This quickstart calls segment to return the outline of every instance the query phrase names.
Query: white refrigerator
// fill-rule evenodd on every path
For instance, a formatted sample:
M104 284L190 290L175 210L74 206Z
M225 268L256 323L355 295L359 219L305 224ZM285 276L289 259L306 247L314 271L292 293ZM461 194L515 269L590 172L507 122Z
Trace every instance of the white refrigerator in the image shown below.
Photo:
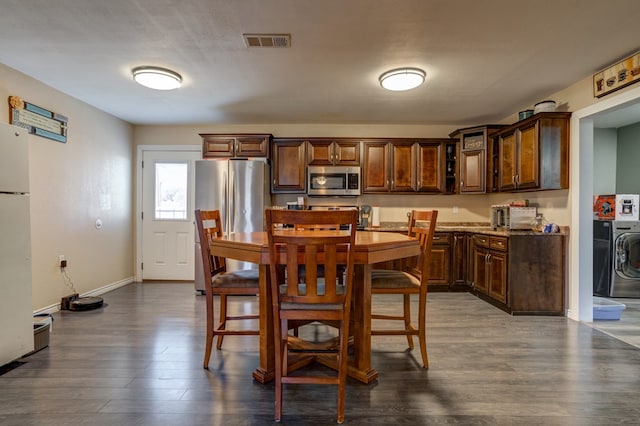
M220 210L224 233L264 231L264 209L271 206L270 183L270 169L266 159L234 159L232 160L206 160L196 161L195 172L195 209L206 210ZM195 250L195 289L200 292L204 292L203 266L198 237L196 231ZM228 260L226 264L228 271L258 268L256 264Z
M28 144L27 130L0 122L0 366L7 364L34 350L32 292L32 280L29 189Z

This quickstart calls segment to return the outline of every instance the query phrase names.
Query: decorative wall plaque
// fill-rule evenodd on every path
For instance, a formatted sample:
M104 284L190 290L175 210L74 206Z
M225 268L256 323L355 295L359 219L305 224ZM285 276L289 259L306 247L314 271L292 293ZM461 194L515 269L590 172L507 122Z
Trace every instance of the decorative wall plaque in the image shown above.
M594 96L598 98L636 82L640 80L640 51L598 73L594 74L593 79Z
M10 114L10 124L25 128L32 134L58 141L66 144L67 138L67 128L68 118L60 114L55 113L23 100L17 96L9 96Z

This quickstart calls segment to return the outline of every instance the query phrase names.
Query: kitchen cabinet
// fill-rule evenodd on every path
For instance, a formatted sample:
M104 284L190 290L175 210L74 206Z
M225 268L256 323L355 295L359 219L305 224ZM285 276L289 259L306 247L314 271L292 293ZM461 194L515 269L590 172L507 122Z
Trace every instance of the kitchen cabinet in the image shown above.
M398 141L363 141L363 193L395 192L415 192L416 175L414 171L416 162L415 150L413 141L404 140Z
M519 191L565 189L569 188L569 125L570 113L549 112L536 114L529 118L518 122L501 130L494 135L498 145L498 190L503 192L508 191Z
M272 193L304 193L306 190L305 164L306 160L306 141L303 139L295 139L281 138L273 140L272 149L272 165L271 169L272 179Z
M527 232L512 232L507 236L499 236L480 234L473 234L473 273L472 292L514 315L524 314L533 315L564 315L565 263L565 236L560 234L547 234Z
M565 315L566 257L566 239L564 235L558 234L545 234L517 233L509 237L508 294L507 305L508 311L515 315L520 314L545 315Z
M451 266L452 270L451 277L451 282L452 286L466 286L470 280L468 280L467 271L468 263L468 235L464 232L452 232Z
M272 138L272 134L199 134L202 138L202 150L203 158L243 158L258 157L269 158L270 150L270 142Z
M474 260L473 288L477 291L486 295L499 302L506 304L507 298L507 252L508 240L504 237L481 235L474 235L474 252L473 256Z
M452 188L445 184L446 180L450 177L448 172L445 179L443 172L443 161L448 170L455 170L455 163L450 163L451 159L442 152L455 151L455 144L449 140L445 139L443 140L432 140L421 142L417 142L417 164L416 171L417 175L416 192L430 192L434 193L451 192L455 192L455 180Z
M332 166L360 166L360 142L357 140L335 139L309 139L307 142L307 165Z
M455 175L452 187L449 186L443 168L448 164L453 164L445 161L444 151L447 143L451 143L455 149L455 142L448 139L400 139L396 140L367 140L362 142L363 161L362 166L363 193L445 193L448 189L455 192ZM454 166L450 165L452 172Z
M456 130L449 136L459 139L460 152L459 155L459 187L458 192L462 194L483 193L490 192L492 176L492 169L489 165L489 147L491 146L489 137L494 132L507 126L504 125L487 125Z
M448 232L434 232L431 255L429 287L434 287L449 286L452 280L451 276L452 242L452 233Z

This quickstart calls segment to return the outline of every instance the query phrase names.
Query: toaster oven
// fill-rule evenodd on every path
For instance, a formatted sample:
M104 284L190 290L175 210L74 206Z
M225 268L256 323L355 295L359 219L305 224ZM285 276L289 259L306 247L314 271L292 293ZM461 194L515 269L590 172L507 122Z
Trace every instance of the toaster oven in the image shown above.
M493 229L516 230L529 230L533 228L533 224L537 214L537 207L520 207L505 205L493 205L491 208L491 225Z

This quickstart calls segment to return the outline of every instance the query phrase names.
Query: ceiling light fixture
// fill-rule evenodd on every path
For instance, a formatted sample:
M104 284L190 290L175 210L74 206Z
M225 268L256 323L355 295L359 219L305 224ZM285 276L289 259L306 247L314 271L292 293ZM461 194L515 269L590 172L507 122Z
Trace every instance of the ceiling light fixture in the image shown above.
M400 68L388 71L382 74L379 78L380 83L383 88L394 91L403 91L415 88L421 85L425 80L426 72L417 68Z
M182 82L182 77L177 73L168 69L150 66L141 66L133 69L132 72L134 80L143 86L157 90L171 90L179 88Z

